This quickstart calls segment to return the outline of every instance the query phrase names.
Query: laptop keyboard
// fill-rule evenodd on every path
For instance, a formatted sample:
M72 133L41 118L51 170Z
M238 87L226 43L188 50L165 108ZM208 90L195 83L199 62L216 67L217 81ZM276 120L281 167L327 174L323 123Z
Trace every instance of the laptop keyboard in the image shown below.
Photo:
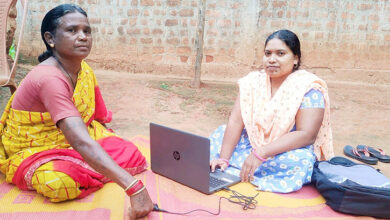
M213 188L223 185L229 182L213 177L214 176L210 176L210 187Z

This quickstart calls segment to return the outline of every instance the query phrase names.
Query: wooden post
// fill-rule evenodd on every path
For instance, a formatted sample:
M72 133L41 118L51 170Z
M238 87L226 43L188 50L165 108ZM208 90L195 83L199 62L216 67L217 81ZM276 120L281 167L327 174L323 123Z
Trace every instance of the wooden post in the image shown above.
M198 19L197 37L195 42L196 46L196 53L195 72L195 76L193 81L192 83L192 87L199 88L201 84L200 76L201 78L201 68L203 56L204 33L205 21L206 0L199 0Z

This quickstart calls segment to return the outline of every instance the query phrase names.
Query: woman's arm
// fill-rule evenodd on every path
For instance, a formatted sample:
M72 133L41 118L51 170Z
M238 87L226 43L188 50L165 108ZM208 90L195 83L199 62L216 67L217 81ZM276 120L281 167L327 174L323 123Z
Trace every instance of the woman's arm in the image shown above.
M244 125L241 114L240 101L240 95L238 94L233 108L230 116L228 122L224 135L222 144L221 148L220 157L224 159L229 160L231 156L233 151L239 140L242 131L244 127ZM215 159L210 163L212 172L214 172L216 166L219 166L223 171L226 167L227 169L227 164L222 160Z
M104 150L96 141L91 138L84 123L80 117L68 117L61 120L57 123L70 145L78 152L79 152L86 162L93 168L101 174L107 177L122 187L125 188L135 180L130 174L119 166ZM131 201L132 211L136 213L137 218L139 217L146 216L153 208L153 204L146 189L135 195L130 197Z
M277 155L278 154L295 149L305 146L313 144L315 141L323 120L324 114L324 109L320 108L307 108L303 109L299 109L296 116L296 131L290 132L282 136L278 139L266 145L260 149L256 149L260 156L264 158Z
M272 156L295 149L305 146L310 145L314 143L317 135L322 123L324 115L324 109L320 108L306 108L304 109L299 109L296 116L296 131L290 132L282 136L276 140L256 150L256 151L262 158L266 158ZM251 153L245 161L242 168L240 175L243 181L249 181L249 179L253 179L253 175L256 169L260 166L262 162L258 159Z

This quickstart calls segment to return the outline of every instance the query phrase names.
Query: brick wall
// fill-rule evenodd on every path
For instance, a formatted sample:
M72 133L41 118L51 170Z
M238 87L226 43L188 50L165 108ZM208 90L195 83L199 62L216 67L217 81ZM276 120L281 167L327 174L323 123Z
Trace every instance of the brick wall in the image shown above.
M242 76L250 70L261 66L263 46L266 36L276 30L284 28L294 31L301 40L304 68L339 75L341 79L344 72L356 72L357 78L366 77L373 74L380 74L385 81L390 83L390 0L269 0L206 0L206 17L204 41L204 56L202 68L202 77L213 76L222 78ZM76 3L86 10L93 28L94 46L88 61L95 67L101 67L137 73L170 74L187 77L193 77L196 52L195 42L198 19L198 0L82 0L72 1L50 0L30 1L29 17L23 42L28 42L28 47L24 46L24 53L35 56L44 50L40 37L40 25L44 15L51 8L61 3L68 2ZM347 81L350 75L344 77Z

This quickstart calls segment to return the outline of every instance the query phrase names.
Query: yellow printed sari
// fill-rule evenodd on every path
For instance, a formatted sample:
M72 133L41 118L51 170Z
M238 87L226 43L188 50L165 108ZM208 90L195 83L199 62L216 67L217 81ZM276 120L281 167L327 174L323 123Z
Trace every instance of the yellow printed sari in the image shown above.
M6 175L6 182L17 184L19 188L33 190L33 182L32 178L36 170L40 167L50 162L50 169L63 172L71 176L81 187L91 185L89 178L83 179L77 172L86 173L100 182L94 185L98 187L92 191L94 191L101 187L105 181L103 177L90 167L76 151L72 149L61 130L54 124L48 112L33 112L16 110L11 108L11 104L14 96L12 96L9 101L3 114L0 119L0 171ZM99 114L99 109L105 109L95 75L87 63L83 61L81 64L81 69L78 76L76 87L73 94L72 100L86 125L91 138L97 141L118 164L133 174L143 171L146 167L146 163L145 159L131 142L122 139L107 129L100 123L96 120L96 114ZM87 188L82 197L86 196L89 192ZM76 164L80 167L76 171L73 169Z

